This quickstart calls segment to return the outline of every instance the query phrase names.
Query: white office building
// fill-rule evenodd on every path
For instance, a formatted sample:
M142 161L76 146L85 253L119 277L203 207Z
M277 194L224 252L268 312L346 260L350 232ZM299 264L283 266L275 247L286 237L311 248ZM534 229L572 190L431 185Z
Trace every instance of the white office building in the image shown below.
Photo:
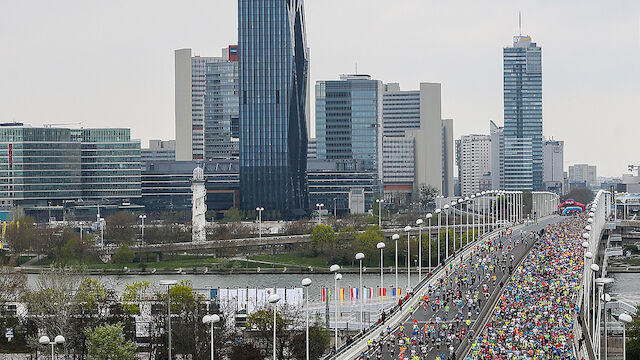
M206 160L222 160L237 159L239 152L239 91L238 68L238 48L235 44L223 49L221 57L208 57L192 56L192 49L180 49L175 51L175 132L176 140L175 159L179 161Z
M491 137L488 135L468 135L460 137L459 144L460 153L458 165L459 169L461 193L462 196L469 196L481 191L481 184L483 175L487 174L490 170Z
M397 83L384 84L384 89L382 105L383 127L382 149L383 157L383 183L386 199L391 200L415 193L423 185L429 185L438 189L439 193L448 196L453 194L453 119L442 119L441 108L441 83L421 83L419 90L402 91Z
M563 155L564 141L560 141L551 139L543 141L543 180L546 191L551 191L561 195L566 191L563 187L564 180L563 159Z

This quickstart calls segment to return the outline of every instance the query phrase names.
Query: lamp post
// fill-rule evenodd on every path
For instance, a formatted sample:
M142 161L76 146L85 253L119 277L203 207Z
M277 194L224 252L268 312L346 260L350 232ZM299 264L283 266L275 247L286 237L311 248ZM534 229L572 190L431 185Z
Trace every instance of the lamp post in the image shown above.
M312 283L312 280L309 278L304 278L301 282L302 286L305 288L306 292L305 300L306 312L306 332L305 336L306 346L306 359L309 360L310 358L310 353L309 346L310 348L309 339L309 287Z
M364 313L362 297L363 293L362 274L362 261L365 257L365 255L364 254L360 252L355 255L355 259L359 261L359 288L358 292L359 292L358 296L360 301L360 313L361 317L360 318L361 330L364 330L364 326L363 315Z
M338 319L338 300L337 281L341 279L342 275L337 272L340 270L340 266L336 264L335 264L330 267L330 271L335 275L333 275L334 279L334 294L335 292L334 300L335 310L334 308L335 314L334 326L335 330L335 348L337 351L338 345L338 331L337 327L338 327L337 323ZM339 279L338 275L340 275Z
M428 272L430 275L431 271L432 264L431 255L431 219L433 215L430 213L426 215L426 217L428 221L428 249L429 265Z
M171 319L171 309L170 290L171 286L177 285L177 280L161 280L160 283L161 286L167 286L167 290L168 320L168 359L171 360L172 358L172 342Z
M145 219L148 217L144 214L140 215L139 214L139 219L141 219L141 242L143 246L144 244L144 233Z
M272 294L266 299L269 303L273 304L273 360L276 360L276 338L277 320L276 315L277 305L276 305L280 300L280 296L277 294Z
M448 257L449 240L448 223L448 217L449 213L448 212L449 206L447 203L444 207L445 213L446 211L445 226L445 259L449 258Z
M462 211L463 207L464 199L460 198L462 199L458 199L458 203L460 206L460 210L459 208L460 214L459 232L460 234L460 248L464 247L463 246L463 235L462 233L463 227L462 223L464 219L464 215ZM454 211L454 218L455 216L455 209Z
M206 315L202 318L202 322L206 325L206 324L210 324L210 332L211 352L211 360L214 360L214 324L219 322L220 321L220 317L218 315L214 314L212 315Z
M440 239L441 233L440 235L441 223L441 209L437 208L439 209L434 210L438 217L437 237L437 262L438 266L441 262L441 258L440 260L441 254L441 250Z
M410 276L410 261L411 263L410 256L410 236L411 226L406 226L404 229L405 232L407 232L407 283L407 287L406 291L409 292L411 287Z
M395 295L397 298L398 292L398 241L400 237L399 234L393 234L392 239L395 243L395 293L394 297Z
M596 303L596 295L595 286L592 290L592 298L591 307L592 317L591 324L592 328L591 331L593 337L594 335L597 327L596 318L596 312L595 307L597 306ZM599 265L594 263L590 265L590 268L592 272L592 280L595 285L596 282L596 273L598 273L600 269Z
M606 285L614 282L613 278L600 277L600 278L595 279L595 282L598 287L598 292L603 295L598 299L604 301L604 312L605 316L604 320L604 324L605 344L604 343L605 360L607 359L607 339L606 316L606 303L611 301L611 297L607 294L604 293L604 289ZM600 317L601 313L598 305L598 317L597 324L599 325L600 321ZM596 348L600 349L599 340Z
M41 336L39 339L39 343L42 345L50 345L51 347L51 359L54 360L55 349L55 345L60 345L64 343L65 342L65 338L61 335L57 335L54 340L55 341L50 341L49 337L45 335L46 336Z
M472 242L476 241L475 240L475 223L476 211L475 213L476 207L476 203L475 198L476 200L476 196L475 194L470 197L472 208L471 206L472 212Z
M261 242L262 232L262 213L264 210L264 208L262 207L256 207L256 211L258 212L259 232L259 239Z
M632 317L628 314L624 313L619 315L618 320L623 323L623 360L626 360L626 325L632 322Z
M423 220L421 219L417 219L416 222L419 228L419 242L418 253L419 251L418 258L418 264L419 262L418 269L418 273L419 277L418 281L419 283L422 279L421 273L422 265L422 228Z
M377 199L375 200L378 205L378 221L379 229L382 230L382 216L381 218L382 210L381 212L382 205L384 201L383 199Z
M316 207L318 207L318 224L321 224L321 215L322 207L324 207L324 204L322 203L316 203Z
M585 277L583 280L584 283L583 300L584 317L587 325L587 329L590 329L589 308L589 297L590 281ZM585 264L592 261L593 255L590 251L584 253L585 259ZM587 248L589 244L585 242L587 245ZM584 247L584 242L582 246ZM592 277L593 278L593 274Z
M376 246L380 251L380 292L379 296L381 300L384 294L383 289L384 289L383 280L383 251L385 247L386 246L384 242L378 242Z
M465 197L465 201L466 207L465 206L467 216L466 227L466 245L468 245L468 240L469 222L469 211L470 197Z

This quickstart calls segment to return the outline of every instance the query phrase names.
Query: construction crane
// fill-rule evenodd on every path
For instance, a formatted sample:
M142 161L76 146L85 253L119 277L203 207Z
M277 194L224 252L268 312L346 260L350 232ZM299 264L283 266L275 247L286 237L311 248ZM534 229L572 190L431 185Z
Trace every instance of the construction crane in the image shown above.
M82 122L75 122L73 123L54 123L44 124L45 129L46 128L50 128L53 126L60 126L77 125L82 125Z

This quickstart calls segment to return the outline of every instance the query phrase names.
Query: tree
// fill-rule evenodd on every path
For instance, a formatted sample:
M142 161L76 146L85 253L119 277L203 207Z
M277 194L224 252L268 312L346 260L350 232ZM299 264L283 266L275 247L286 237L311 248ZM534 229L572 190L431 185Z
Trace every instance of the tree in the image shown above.
M134 243L136 236L138 232L135 226L137 223L137 218L133 213L127 212L119 212L109 216L105 219L106 225L104 233L105 239L111 240L117 244L126 244L130 245Z
M225 212L223 218L223 222L228 223L236 222L240 222L244 216L243 215L243 214L239 209L235 208L231 208Z
M263 359L264 357L260 349L251 343L243 342L238 344L234 344L229 355L229 360L246 360Z
M569 193L562 197L563 201L570 198L573 199L578 202L585 204L587 204L593 200L593 193L590 189L586 188L573 188Z
M13 301L17 301L26 289L26 283L27 279L25 274L21 270L17 269L12 266L0 266L0 304L3 303Z
M314 360L318 360L323 356L330 344L330 332L316 319L315 323L309 327L309 347L310 359ZM295 359L300 360L306 359L306 335L304 331L300 331L294 338L292 345L292 353Z
M358 252L362 252L365 256L365 263L370 264L376 263L377 262L373 259L377 259L378 250L376 246L379 242L384 242L385 239L383 234L377 226L369 226L365 232L358 234L354 242L354 251Z
M9 223L6 228L5 239L11 249L15 252L21 252L35 248L37 237L33 218L28 216L22 216L15 222Z
M135 257L134 253L130 248L129 246L125 244L120 247L113 256L112 260L116 264L127 264L133 262L134 257Z
M631 323L627 325L627 334L626 355L628 359L640 359L640 305L638 305L636 309L636 313Z
M125 287L122 293L122 300L123 306L126 312L130 314L139 314L140 308L145 302L151 299L154 292L149 281L146 280L142 281L136 281L130 284L125 285Z
M330 225L319 224L314 227L310 237L311 239L312 245L315 251L321 253L326 253L330 249L334 247L336 238L334 230Z
M101 360L105 359L112 360L132 360L135 356L136 346L132 341L124 339L123 332L123 326L119 323L112 325L101 325L92 330L90 329L85 330L85 334L87 339L87 350L88 360Z
M416 200L424 207L426 207L433 203L435 199L439 192L438 189L433 186L425 184L421 184L418 192Z

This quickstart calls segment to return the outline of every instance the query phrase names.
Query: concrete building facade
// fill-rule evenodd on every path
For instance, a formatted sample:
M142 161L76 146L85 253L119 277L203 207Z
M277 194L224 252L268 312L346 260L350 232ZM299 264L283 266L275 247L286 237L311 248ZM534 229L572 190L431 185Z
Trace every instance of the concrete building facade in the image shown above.
M543 143L543 179L546 192L547 191L551 191L561 195L565 193L564 186L564 168L563 157L564 141L552 140L545 140Z
M481 186L482 180L484 175L490 172L490 160L491 138L489 135L467 135L460 138L459 143L459 164L458 162L461 193L461 197L469 196L480 191L483 186Z
M228 48L222 49L222 57L208 57L192 56L192 49L180 49L175 51L175 124L176 146L176 160L182 161L201 160L220 160L237 159L239 150L239 85L238 46L231 44Z
M594 186L598 185L597 178L597 168L595 165L581 164L577 164L569 166L569 184L581 183L585 182L587 186Z

